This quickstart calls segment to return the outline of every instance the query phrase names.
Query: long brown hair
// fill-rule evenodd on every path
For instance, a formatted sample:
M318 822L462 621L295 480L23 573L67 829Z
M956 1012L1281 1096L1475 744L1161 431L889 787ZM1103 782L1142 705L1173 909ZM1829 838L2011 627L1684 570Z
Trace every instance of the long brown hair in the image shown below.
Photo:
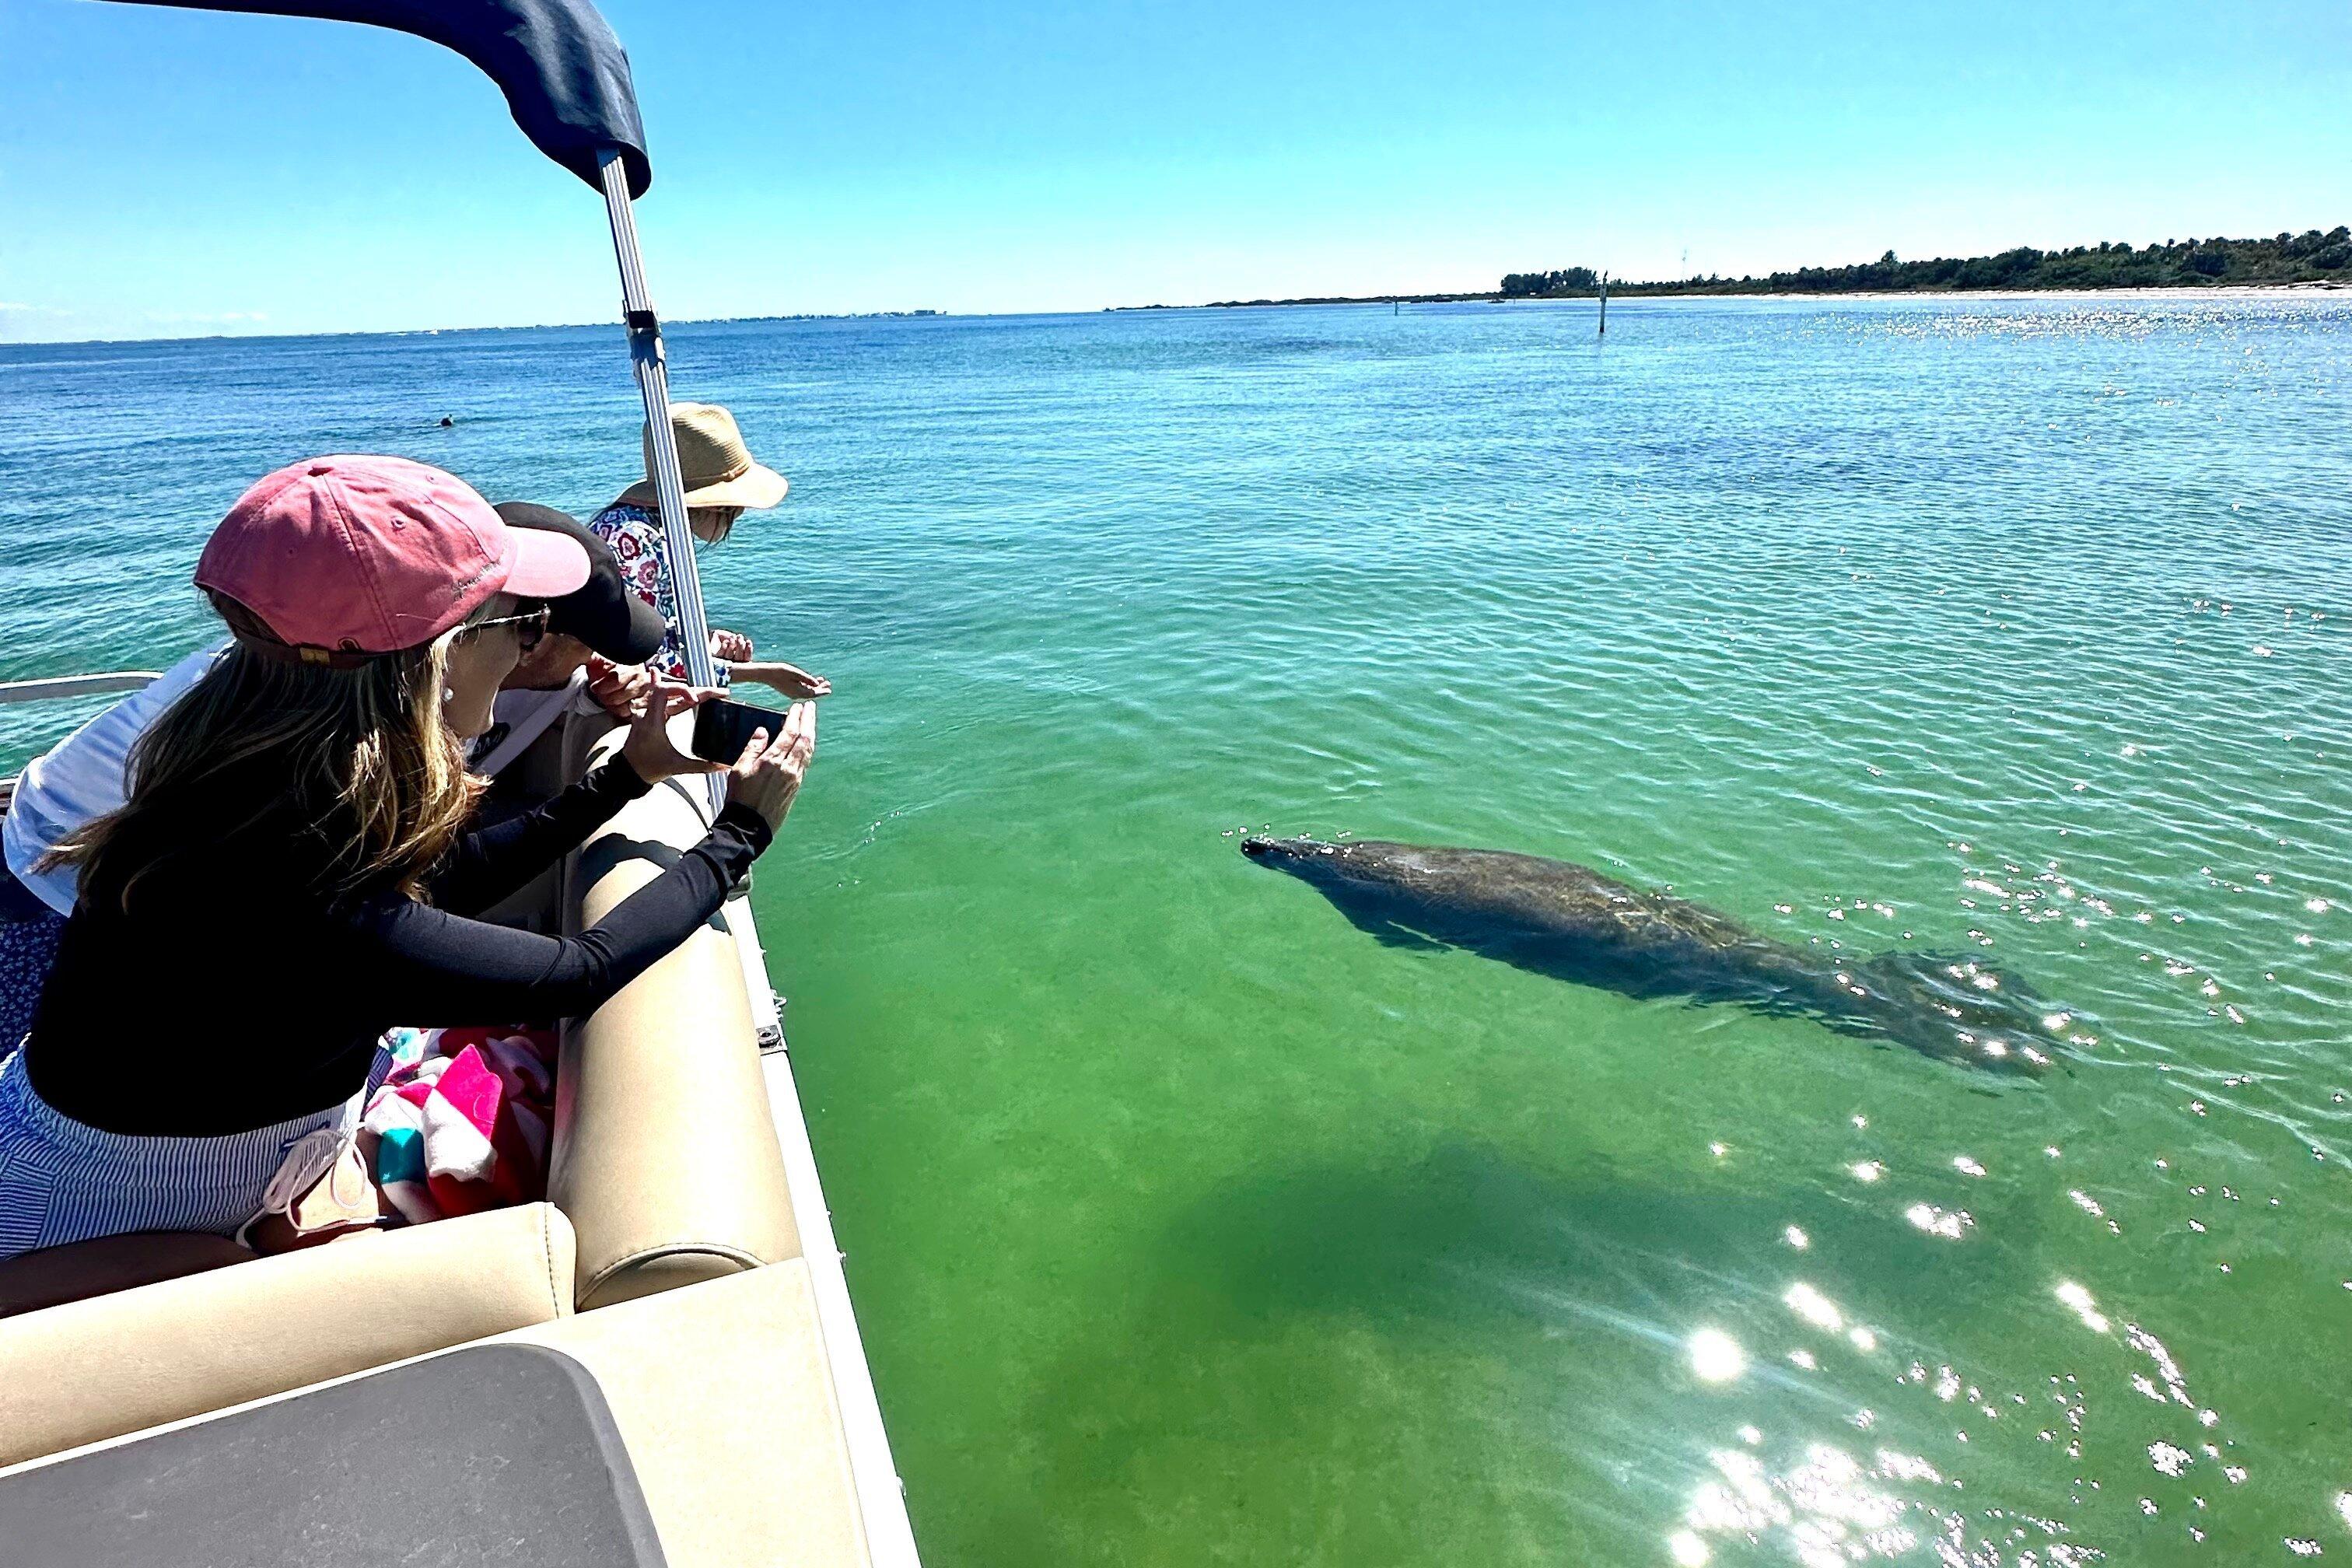
M79 867L82 898L124 905L144 874L193 845L216 844L282 817L287 832L310 840L313 890L330 896L387 882L412 898L420 897L425 877L457 840L484 784L467 773L463 745L441 716L448 645L467 630L463 626L424 647L377 657L354 668L323 668L271 656L238 639L134 743L127 765L130 785L125 805L66 837L41 863ZM217 603L233 626L248 619L233 603Z

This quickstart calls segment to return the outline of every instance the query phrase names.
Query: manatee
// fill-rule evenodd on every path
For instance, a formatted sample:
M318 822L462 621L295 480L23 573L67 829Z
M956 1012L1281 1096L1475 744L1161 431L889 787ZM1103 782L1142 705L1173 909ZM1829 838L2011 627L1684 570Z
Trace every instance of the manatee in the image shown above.
M1766 1014L1806 1016L1842 1034L1898 1043L1933 1058L1997 1071L2034 1074L2049 1065L2042 1020L2053 1011L2004 975L1971 959L1904 951L1867 956L1789 943L1755 932L1724 913L1658 890L1643 890L1580 865L1510 852L1358 839L1342 844L1251 837L1241 844L1244 855L1314 885L1357 925L1387 942L1441 944L1473 951L1530 971L1641 998L1683 995L1696 1003L1731 1003Z

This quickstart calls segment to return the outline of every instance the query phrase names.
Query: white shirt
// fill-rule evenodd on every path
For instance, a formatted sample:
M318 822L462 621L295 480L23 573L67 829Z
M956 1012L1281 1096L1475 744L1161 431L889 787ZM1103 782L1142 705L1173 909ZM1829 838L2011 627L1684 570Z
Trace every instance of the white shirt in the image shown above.
M173 666L154 681L103 711L24 769L0 833L8 870L60 915L70 913L78 890L78 869L67 866L37 871L36 863L57 843L88 822L121 807L126 799L128 754L143 732L210 668L230 640L225 638ZM517 690L499 693L492 710L501 732L485 737L491 748L472 764L472 771L488 776L508 764L566 712L593 710L582 676L575 673L570 685L551 690Z
M8 870L59 914L70 913L78 889L78 871L71 867L35 870L36 862L61 839L88 822L121 806L127 795L126 770L131 748L158 717L202 678L229 642L223 639L181 661L152 682L106 710L24 769L0 833Z
M493 728L473 745L469 771L491 777L522 754L543 733L567 713L589 713L600 710L587 692L584 674L576 670L566 686L551 689L522 689L499 691L493 701Z

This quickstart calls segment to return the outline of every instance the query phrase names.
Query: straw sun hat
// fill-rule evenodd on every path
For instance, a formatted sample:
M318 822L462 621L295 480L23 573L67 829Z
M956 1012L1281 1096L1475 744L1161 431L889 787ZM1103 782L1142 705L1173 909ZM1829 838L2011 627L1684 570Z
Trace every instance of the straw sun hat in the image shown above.
M688 507L739 507L754 510L776 506L786 495L789 483L783 476L754 460L730 410L718 405L675 402L670 410ZM631 484L618 499L621 503L649 507L656 502L656 488L650 478ZM650 429L643 438L647 473L654 466Z

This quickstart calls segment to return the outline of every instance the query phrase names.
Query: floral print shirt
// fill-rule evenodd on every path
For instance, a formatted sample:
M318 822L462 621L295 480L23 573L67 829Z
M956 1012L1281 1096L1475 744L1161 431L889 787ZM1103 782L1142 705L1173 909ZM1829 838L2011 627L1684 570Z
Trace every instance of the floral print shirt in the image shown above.
M659 674L683 680L689 679L679 626L679 616L660 521L651 509L627 503L614 503L595 516L587 526L614 552L625 584L661 615L667 629L661 647L647 662L647 667ZM729 685L729 668L720 662L715 668L715 683L723 689Z

